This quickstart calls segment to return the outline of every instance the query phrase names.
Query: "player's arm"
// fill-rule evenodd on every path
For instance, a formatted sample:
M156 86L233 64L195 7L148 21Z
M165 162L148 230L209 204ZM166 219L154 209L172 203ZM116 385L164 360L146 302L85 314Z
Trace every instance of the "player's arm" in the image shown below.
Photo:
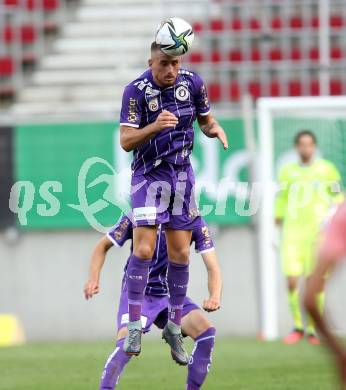
M116 225L113 226L110 230L97 244L93 251L89 268L89 277L84 289L85 298L90 299L95 294L99 293L99 284L100 274L105 261L105 258L108 251L113 245L117 247L122 247L126 241L132 239L132 224L130 219L126 215L122 215L119 219Z
M343 192L341 191L342 187L341 182L341 175L340 173L334 164L330 163L329 162L328 176L328 180L330 184L329 189L330 194L333 198L333 203L338 204L342 203L345 197L344 196Z
M141 146L147 142L157 134L157 133L166 128L174 128L178 124L178 120L176 116L168 111L164 109L158 116L155 122L146 126L142 128L139 128L126 125L120 125L120 143L122 148L127 152L129 152Z
M337 339L331 332L326 322L320 313L317 303L317 295L323 288L325 277L330 271L334 263L325 258L321 258L313 274L309 278L306 288L304 302L307 311L312 317L319 332L335 357L342 383L346 386L346 352L343 348L341 343Z
M203 309L209 312L215 311L219 309L221 304L222 286L222 280L221 271L215 249L205 252L201 254L204 262L207 269L208 275L208 284L209 298L205 299L203 303Z
M109 240L107 236L105 236L99 240L93 251L90 263L88 280L85 285L84 290L84 295L87 300L91 298L95 294L99 293L99 284L100 274L105 261L106 255L108 251L114 244Z
M275 201L274 213L275 215L275 222L277 225L281 225L283 221L286 212L288 197L288 167L284 167L280 170L278 179L279 183L279 191L277 194Z
M210 138L218 138L222 144L225 150L228 149L228 142L227 137L224 131L212 114L213 113L209 113L205 115L197 115L197 118L198 124L200 128L205 135Z
M336 358L339 370L343 384L346 385L346 352L338 341L333 335L328 327L317 306L316 297L318 293L322 290L326 276L331 272L334 266L339 260L345 256L346 252L346 244L345 240L346 226L346 218L345 216L346 204L340 206L330 221L324 232L324 236L321 247L319 249L319 261L315 270L308 280L304 299L305 307L315 321L317 328Z
M206 86L201 78L198 74L193 74L194 95L194 99L196 110L198 124L203 133L208 137L213 138L218 138L223 145L224 149L228 149L228 142L227 137L224 131L212 114Z

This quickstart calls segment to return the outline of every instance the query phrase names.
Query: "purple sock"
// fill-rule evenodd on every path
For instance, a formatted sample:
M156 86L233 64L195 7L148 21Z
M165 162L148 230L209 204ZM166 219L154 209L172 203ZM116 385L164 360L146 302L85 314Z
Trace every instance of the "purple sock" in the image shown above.
M216 331L214 327L210 327L203 333L195 339L195 344L189 360L188 371L187 383L186 390L199 390L205 380L210 368L212 360L212 353L214 345L215 335Z
M144 297L144 291L146 287L148 278L149 268L152 259L141 259L132 254L130 258L129 264L127 270L127 283L128 291L129 313L129 322L140 320L141 316L141 307Z
M167 279L169 291L169 296L168 319L173 322L180 327L181 321L183 304L186 296L187 289L189 277L189 265L178 264L170 261L168 266Z
M100 384L99 390L113 390L118 383L124 367L129 361L132 358L126 354L123 350L124 339L122 339L117 341L115 349L109 357L105 365Z

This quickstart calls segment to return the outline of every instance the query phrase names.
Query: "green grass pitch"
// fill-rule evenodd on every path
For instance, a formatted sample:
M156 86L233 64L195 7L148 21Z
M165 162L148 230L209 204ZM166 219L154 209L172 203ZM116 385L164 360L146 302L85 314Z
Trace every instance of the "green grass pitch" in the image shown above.
M219 338L216 343L211 371L203 389L269 390L273 389L288 390L329 390L336 389L335 377L329 358L321 347L311 346L304 342L296 346L285 346L278 342L270 343L259 342L252 339ZM38 343L25 346L0 349L0 390L96 390L104 363L113 347L113 342ZM187 369L178 366L171 360L168 348L162 341L144 340L142 353L140 357L132 359L126 368L118 388L129 390L183 390ZM190 350L193 344L187 343Z

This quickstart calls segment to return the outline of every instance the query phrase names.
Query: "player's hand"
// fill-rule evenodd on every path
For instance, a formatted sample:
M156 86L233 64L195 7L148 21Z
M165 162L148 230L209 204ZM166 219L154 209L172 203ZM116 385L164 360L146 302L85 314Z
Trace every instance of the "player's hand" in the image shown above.
M208 312L212 312L217 310L220 309L220 299L209 297L209 298L204 300L203 303L203 309Z
M167 110L163 110L158 116L155 122L156 127L158 131L160 131L166 128L170 128L175 127L178 123L178 119L175 115L168 111Z
M99 282L95 280L90 280L85 284L84 291L84 295L86 300L91 299L93 295L99 293Z
M209 136L211 137L215 137L219 139L223 146L224 150L227 150L229 146L227 137L224 131L221 126L217 123L215 123L212 127L209 132Z
M282 219L277 217L276 219L275 217L275 224L278 226L282 226L283 222L283 220Z

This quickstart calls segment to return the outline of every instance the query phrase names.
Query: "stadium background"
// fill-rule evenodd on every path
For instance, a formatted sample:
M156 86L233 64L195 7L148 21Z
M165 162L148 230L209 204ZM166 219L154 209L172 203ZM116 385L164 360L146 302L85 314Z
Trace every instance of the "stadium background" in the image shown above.
M225 154L216 145L208 147L199 133L193 158L198 179L211 181L213 186L223 176L242 181L248 180L251 155L244 130L242 97L249 94L254 104L260 96L293 96L342 95L346 93L346 9L344 1L312 1L267 0L260 2L248 0L230 1L190 0L188 13L184 1L130 0L2 0L0 7L0 219L0 313L11 313L19 319L29 341L60 339L100 339L113 337L118 293L123 267L129 248L113 250L104 268L101 285L102 294L91 302L85 302L82 293L91 251L101 234L89 227L89 222L81 212L70 206L78 204L77 186L79 168L88 157L99 156L117 168L124 163L117 143L118 119L122 89L126 83L144 69L157 23L166 16L182 16L193 25L196 35L194 47L184 60L184 66L198 71L205 80L215 112L229 135L231 147ZM225 280L222 310L210 316L221 335L255 335L259 328L257 234L255 221L245 216L239 217L234 211L235 190L231 189L227 199L225 216L209 216ZM330 124L323 125L319 119L308 124L320 134L322 153L337 163L346 185L346 120L333 118ZM7 206L12 185L17 181L31 181L36 190L24 226ZM332 314L334 327L340 332L345 332L346 316L341 303L345 292L345 272L341 270L329 288L328 309ZM97 215L97 219L109 226L118 218L119 210L105 195L110 184L108 180L86 189L89 205L100 199L105 199L104 207ZM189 295L200 303L207 293L206 273L198 254L191 257L192 274ZM280 120L274 125L283 132L276 142L276 159L290 149L291 136L305 123L298 120ZM55 193L61 207L53 216L42 216L42 204L46 204L46 197L38 190L46 181L60 181L63 187ZM278 271L280 335L286 333L291 327L283 278ZM102 165L93 168L88 184L97 177L111 173ZM215 194L210 188L201 197L202 202L215 204ZM319 7L329 6L327 26L322 24ZM335 134L336 143L328 145L331 133ZM327 55L323 47L327 39L329 47Z

